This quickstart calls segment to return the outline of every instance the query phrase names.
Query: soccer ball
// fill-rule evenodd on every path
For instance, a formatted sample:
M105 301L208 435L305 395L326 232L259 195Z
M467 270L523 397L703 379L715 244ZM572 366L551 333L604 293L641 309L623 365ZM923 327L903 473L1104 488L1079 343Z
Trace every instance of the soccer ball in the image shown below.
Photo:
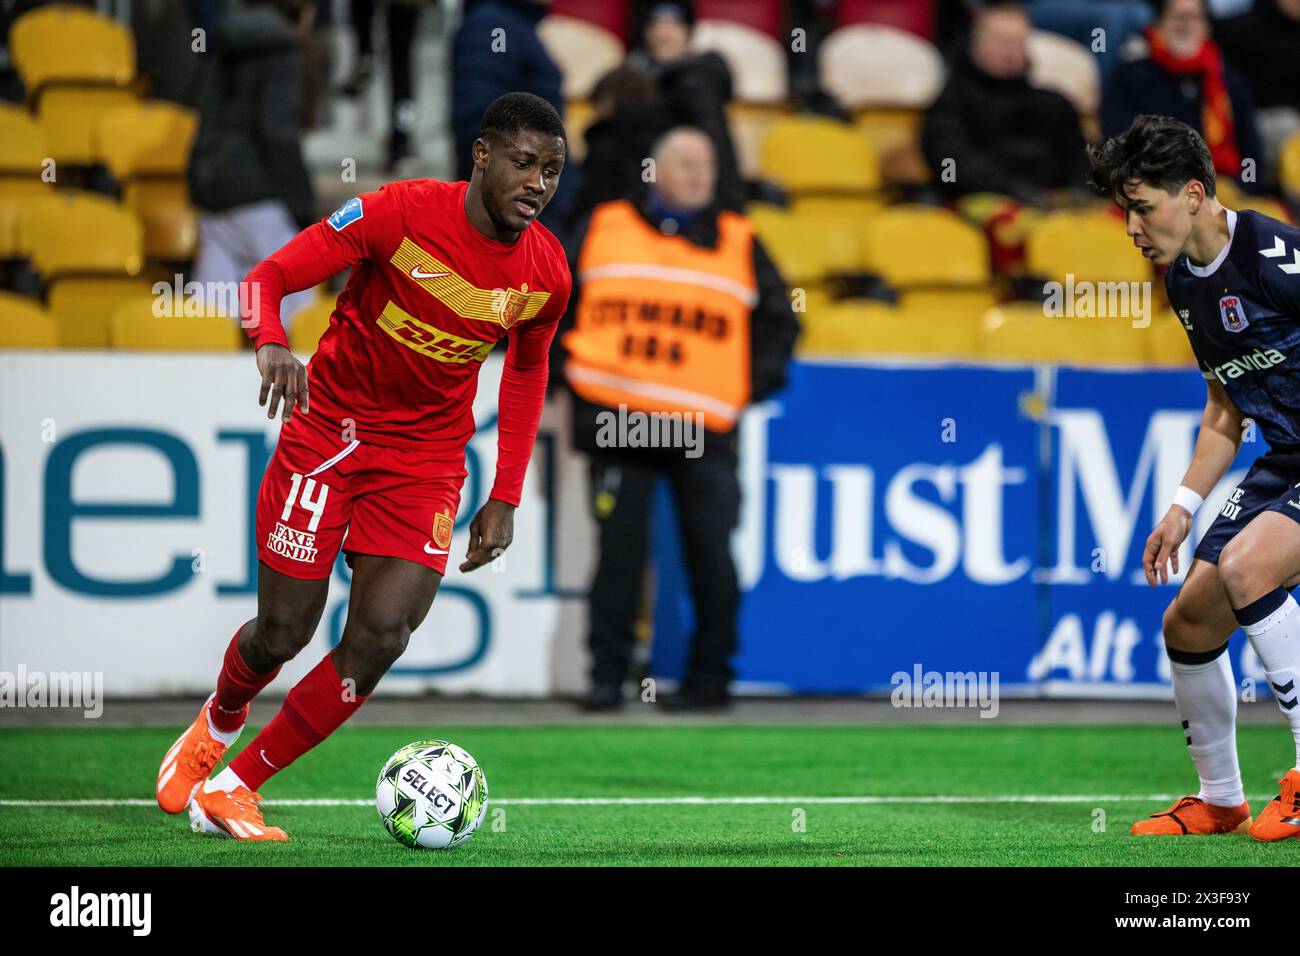
M485 816L488 791L485 776L473 757L465 750L444 740L428 740L411 743L395 752L381 770L376 785L376 805L381 820L388 831L398 842L412 849L450 849L467 841L479 827Z

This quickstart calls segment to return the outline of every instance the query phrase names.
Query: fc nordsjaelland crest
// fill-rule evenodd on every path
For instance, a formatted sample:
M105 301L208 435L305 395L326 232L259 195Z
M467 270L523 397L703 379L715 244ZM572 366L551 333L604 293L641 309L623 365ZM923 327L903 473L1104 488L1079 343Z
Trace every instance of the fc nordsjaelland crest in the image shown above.
M525 286L525 291L510 289L503 290L499 297L499 320L502 326L507 329L517 322L523 313L528 301Z
M453 517L450 512L449 508L444 508L442 512L435 514L432 530L432 539L437 547L445 549L449 547L451 540L453 528Z
M1246 328L1249 322L1240 299L1236 296L1229 295L1221 298L1219 304L1223 327L1230 332L1238 332Z

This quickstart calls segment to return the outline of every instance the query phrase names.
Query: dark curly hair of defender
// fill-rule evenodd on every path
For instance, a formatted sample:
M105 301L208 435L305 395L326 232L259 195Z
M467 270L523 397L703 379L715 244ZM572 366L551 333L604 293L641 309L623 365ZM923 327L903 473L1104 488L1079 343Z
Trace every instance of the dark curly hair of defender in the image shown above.
M1201 182L1208 197L1215 196L1216 176L1209 148L1199 133L1187 124L1168 116L1138 115L1126 131L1110 138L1101 145L1088 147L1088 157L1091 167L1089 181L1099 191L1113 197L1125 196L1127 183L1142 182L1171 194L1192 179Z
M528 92L510 92L500 96L492 102L484 113L480 123L479 136L502 141L521 131L533 131L567 140L563 121L557 111L544 99Z

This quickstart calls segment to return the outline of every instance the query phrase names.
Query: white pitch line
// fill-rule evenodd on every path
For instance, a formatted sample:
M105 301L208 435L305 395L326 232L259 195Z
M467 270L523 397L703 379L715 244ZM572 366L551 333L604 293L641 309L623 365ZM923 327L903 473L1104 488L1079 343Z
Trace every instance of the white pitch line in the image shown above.
M502 806L626 806L731 805L869 805L893 804L914 805L941 804L1052 804L1167 802L1178 799L1180 795L1166 793L1141 795L1123 794L1076 795L887 795L865 796L740 796L620 797L490 798L489 803ZM157 802L152 799L86 799L44 800L0 799L0 807L154 807ZM301 799L265 799L265 806L282 807L336 807L373 805L373 798L329 798ZM1250 799L1266 799L1265 794Z

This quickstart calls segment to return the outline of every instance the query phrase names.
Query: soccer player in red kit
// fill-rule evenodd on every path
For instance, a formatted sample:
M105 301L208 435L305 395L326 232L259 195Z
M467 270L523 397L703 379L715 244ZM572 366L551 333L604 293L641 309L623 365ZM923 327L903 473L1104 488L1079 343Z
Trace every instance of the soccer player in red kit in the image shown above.
M266 780L325 739L362 705L431 607L446 566L465 468L463 451L475 428L471 408L481 364L498 340L508 339L498 412L499 452L493 491L470 525L464 573L486 564L508 546L546 390L548 347L567 303L572 281L560 243L535 220L554 194L567 151L562 120L551 106L533 94L509 93L496 100L483 115L470 182L400 181L352 199L259 264L247 277L246 313L270 419L283 407L279 441L261 485L255 514L259 565L257 617L241 626L227 648L214 693L164 758L157 781L158 805L171 814L188 808L192 828L244 840L287 840L283 830L264 824L257 791ZM322 614L332 567L341 546L353 571L348 614L340 643L291 690L279 712L224 770L207 779L242 730L252 698L310 641ZM283 295L314 286L348 267L353 269L317 350L305 369L290 352L278 312Z

